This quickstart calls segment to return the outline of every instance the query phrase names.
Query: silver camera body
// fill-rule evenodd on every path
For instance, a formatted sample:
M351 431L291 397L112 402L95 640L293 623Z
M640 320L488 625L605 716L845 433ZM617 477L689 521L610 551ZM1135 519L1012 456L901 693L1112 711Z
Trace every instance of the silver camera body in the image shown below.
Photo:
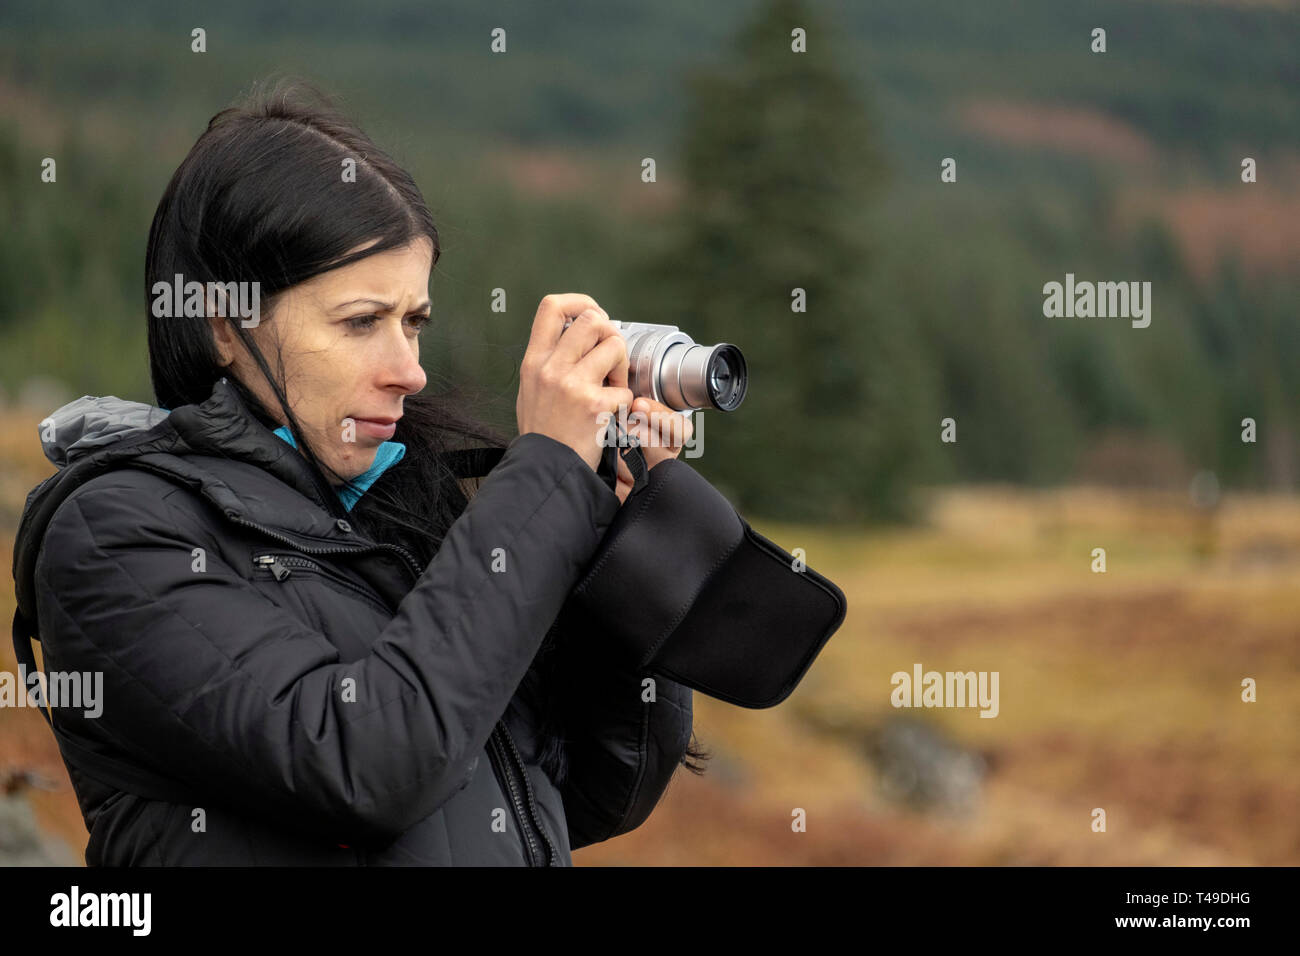
M741 404L747 389L747 370L743 355L735 345L724 343L710 346L699 344L675 325L610 321L625 339L629 363L628 384L635 396L651 398L678 412L689 414L696 410L709 408L732 412ZM572 322L570 318L565 324L566 330Z

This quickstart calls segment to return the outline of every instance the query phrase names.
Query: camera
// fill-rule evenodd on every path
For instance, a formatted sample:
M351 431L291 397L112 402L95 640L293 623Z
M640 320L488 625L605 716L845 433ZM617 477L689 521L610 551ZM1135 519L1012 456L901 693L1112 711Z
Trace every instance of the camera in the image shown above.
M651 398L678 412L687 412L707 408L733 412L741 403L747 391L747 369L742 353L735 345L724 343L710 346L699 344L676 326L610 320L625 340L629 363L628 384L635 396ZM566 330L573 320L568 319L565 324Z

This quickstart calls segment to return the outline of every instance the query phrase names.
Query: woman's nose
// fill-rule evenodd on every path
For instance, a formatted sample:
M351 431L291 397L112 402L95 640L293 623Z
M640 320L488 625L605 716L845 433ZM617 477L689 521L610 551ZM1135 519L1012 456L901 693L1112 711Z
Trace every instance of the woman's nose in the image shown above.
M427 382L427 375L418 360L417 340L413 340L402 331L398 330L390 339L384 354L381 385L387 387L396 385L401 387L404 393L413 394L422 390Z

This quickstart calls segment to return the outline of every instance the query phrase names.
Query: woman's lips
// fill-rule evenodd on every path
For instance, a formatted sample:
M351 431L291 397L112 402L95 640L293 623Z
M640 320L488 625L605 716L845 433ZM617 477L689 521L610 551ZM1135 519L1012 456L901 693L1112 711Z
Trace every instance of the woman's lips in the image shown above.
M356 428L359 433L382 441L391 439L395 433L396 427L396 421L388 422L359 418L355 418Z

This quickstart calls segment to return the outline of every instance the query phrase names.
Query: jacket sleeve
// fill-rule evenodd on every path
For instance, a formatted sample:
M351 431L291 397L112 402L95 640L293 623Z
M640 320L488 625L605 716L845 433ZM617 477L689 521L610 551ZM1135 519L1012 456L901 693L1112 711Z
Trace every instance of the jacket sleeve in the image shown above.
M663 795L691 740L692 718L692 689L661 676L642 672L601 644L597 636L585 635L578 640L566 669L573 684L567 718L568 764L561 790L572 850L630 832L646 820ZM653 701L648 688L647 679L653 680Z
M445 538L437 554L364 658L346 663L324 637L269 600L221 559L210 510L178 506L165 495L183 493L162 479L125 469L89 482L60 507L47 531L37 572L38 610L48 668L103 673L102 712L93 720L74 708L54 708L59 727L193 787L220 803L347 844L387 843L434 811L460 787L537 651L547 628L617 512L618 498L571 448L549 437L532 432L516 437ZM193 571L192 549L207 548L206 571ZM491 570L495 548L506 550L506 573Z

